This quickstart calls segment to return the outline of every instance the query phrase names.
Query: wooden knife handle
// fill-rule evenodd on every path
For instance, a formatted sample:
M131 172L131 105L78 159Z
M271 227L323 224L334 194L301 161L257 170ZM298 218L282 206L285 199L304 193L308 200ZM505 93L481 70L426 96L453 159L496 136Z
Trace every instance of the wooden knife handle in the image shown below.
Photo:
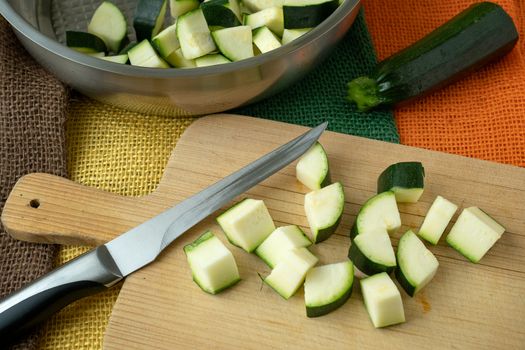
M20 178L10 194L3 211L1 219L5 229L13 237L20 240L42 243L52 243L78 245L98 245L108 241L117 235L124 232L159 213L166 208L166 199L158 200L155 193L142 197L127 197L84 186L57 176L41 173L33 173Z

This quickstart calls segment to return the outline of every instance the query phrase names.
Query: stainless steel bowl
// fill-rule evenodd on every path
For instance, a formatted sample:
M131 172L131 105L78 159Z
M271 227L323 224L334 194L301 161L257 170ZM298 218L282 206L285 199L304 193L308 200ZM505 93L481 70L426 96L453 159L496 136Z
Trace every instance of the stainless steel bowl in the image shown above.
M88 22L100 1L80 0L0 0L0 13L12 25L18 38L33 57L61 80L82 93L98 100L131 110L148 113L179 116L188 115L199 115L224 111L266 98L280 91L299 79L323 60L343 37L355 19L360 6L359 0L345 0L331 16L313 30L291 43L263 55L241 61L223 65L188 69L155 69L116 64L81 54L64 46L65 30L86 30ZM137 1L116 0L116 4L131 18ZM132 38L132 31L129 27L128 32Z

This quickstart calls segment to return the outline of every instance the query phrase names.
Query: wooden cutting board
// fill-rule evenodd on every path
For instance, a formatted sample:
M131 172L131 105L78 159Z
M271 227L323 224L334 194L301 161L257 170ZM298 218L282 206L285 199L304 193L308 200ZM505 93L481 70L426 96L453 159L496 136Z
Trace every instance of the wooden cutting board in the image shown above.
M287 302L262 283L257 273L266 274L270 271L259 259L229 244L212 216L187 233L166 250L156 262L127 278L117 301L105 336L104 345L106 349L211 349L318 349L386 349L401 348L516 349L525 347L525 220L525 169L328 132L320 140L328 152L333 180L341 181L345 186L346 201L343 219L335 235L311 249L324 264L346 259L349 243L348 233L360 205L375 193L377 177L384 168L394 162L414 160L423 162L427 174L425 192L418 204L399 205L404 226L392 239L395 246L402 232L409 228L417 230L434 198L439 194L463 207L478 205L506 227L507 231L479 264L472 264L442 241L438 246L429 248L438 256L440 267L433 281L416 297L410 298L401 290L407 323L383 329L374 329L363 305L359 283L355 283L352 297L343 307L324 317L309 320L305 315L302 290ZM15 237L29 241L89 244L102 243L216 181L305 131L304 127L238 116L219 115L198 119L182 136L168 163L163 179L154 194L139 198L126 198L78 185L67 180L44 174L32 174L21 179L8 200L2 219L7 229ZM233 251L243 280L234 287L216 296L205 294L193 283L182 247L210 228ZM250 197L264 199L277 225L296 224L309 232L303 209L303 199L307 189L296 181L293 164L245 194Z

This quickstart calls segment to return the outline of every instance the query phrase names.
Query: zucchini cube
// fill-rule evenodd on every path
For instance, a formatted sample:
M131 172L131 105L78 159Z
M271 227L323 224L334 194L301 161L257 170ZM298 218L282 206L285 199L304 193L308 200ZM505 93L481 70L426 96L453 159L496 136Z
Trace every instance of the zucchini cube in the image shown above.
M463 210L446 239L447 243L471 261L475 263L479 262L481 259L502 235L506 229L478 207L470 207Z
M184 250L193 275L193 279L200 287L204 291L211 294L215 294L237 283L240 279L238 269L234 258L232 254L216 236L214 236L212 232L208 231L192 243L185 246Z
M263 201L247 198L237 204L229 209L217 218L217 221L225 233L229 241L233 244L241 248L250 253L254 251L275 229L275 225Z
M318 262L318 258L314 255L306 248L302 247L291 250L288 253L275 267L270 274L263 280L267 284L285 299L288 299L294 295L304 282L307 272Z
M266 238L262 244L258 246L255 252L270 268L274 268L290 250L297 248L310 246L312 243L298 226L294 225L290 225L288 226L280 227L275 230Z
M405 322L405 318L403 305L400 293L396 286L387 273L383 272L361 280L360 283L365 305L374 327L378 328Z
M436 245L441 237L457 209L457 205L438 195L425 217L420 229L418 235L434 245Z

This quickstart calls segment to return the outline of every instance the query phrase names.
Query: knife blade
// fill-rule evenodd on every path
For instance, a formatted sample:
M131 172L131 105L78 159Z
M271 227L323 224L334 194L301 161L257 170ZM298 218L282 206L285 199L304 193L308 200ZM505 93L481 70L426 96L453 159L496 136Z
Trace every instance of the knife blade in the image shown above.
M286 166L307 151L318 139L327 126L325 122L276 149L185 200L126 232L107 243L85 253L34 281L0 301L0 345L9 344L70 303L83 297L100 292L116 284L128 275L152 262L172 242L192 227L236 197Z

